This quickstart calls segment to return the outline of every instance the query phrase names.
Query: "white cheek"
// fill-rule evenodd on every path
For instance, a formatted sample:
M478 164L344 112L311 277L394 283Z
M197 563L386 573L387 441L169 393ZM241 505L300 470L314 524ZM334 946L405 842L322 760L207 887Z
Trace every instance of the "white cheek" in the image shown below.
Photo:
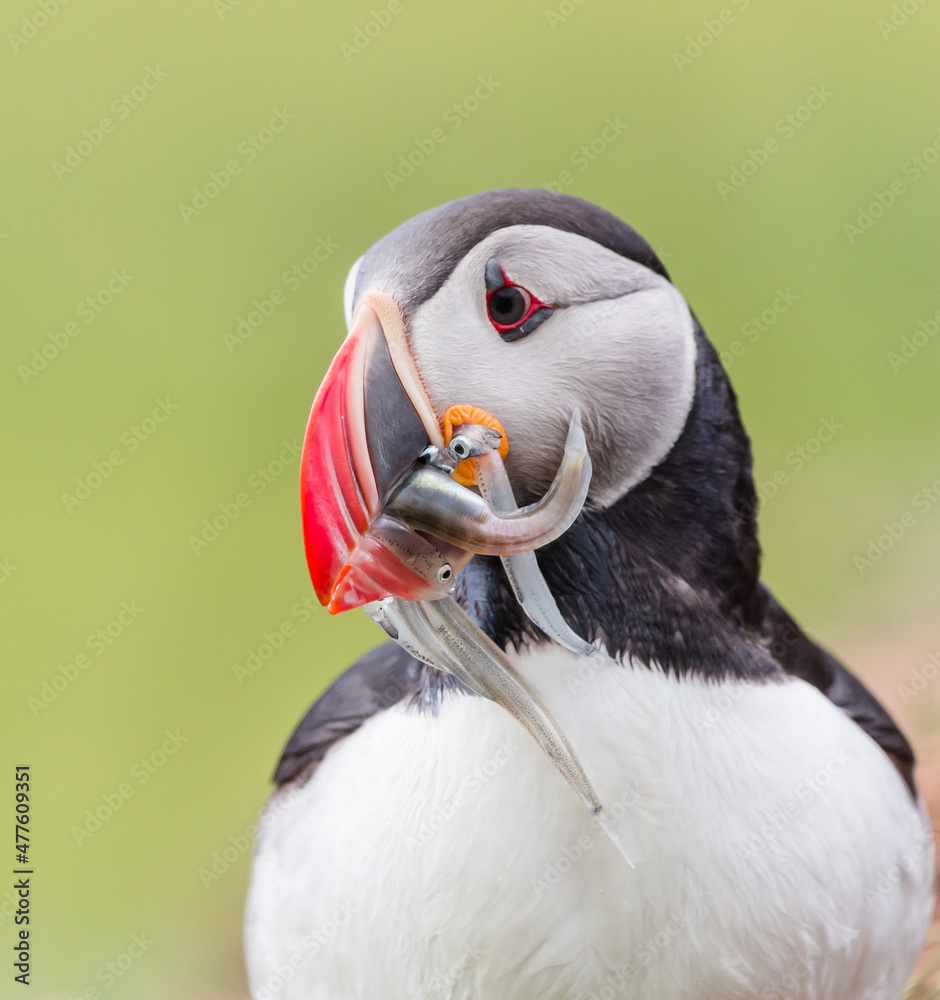
M582 412L595 470L590 497L595 506L608 506L639 481L668 453L684 426L694 391L695 347L691 317L682 296L667 281L655 277L651 287L615 299L584 303L559 310L529 337L514 343L504 343L485 317L479 277L474 281L460 267L435 297L419 309L411 322L410 339L415 359L436 410L441 414L451 405L464 402L487 409L503 423L509 440L508 468L513 480L532 495L546 490L560 459L570 415L577 406Z

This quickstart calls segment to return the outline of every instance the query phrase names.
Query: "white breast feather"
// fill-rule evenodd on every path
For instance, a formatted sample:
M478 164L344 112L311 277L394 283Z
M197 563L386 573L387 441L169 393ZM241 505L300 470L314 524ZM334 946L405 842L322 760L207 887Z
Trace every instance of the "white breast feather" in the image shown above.
M636 870L631 870L532 740L505 711L480 698L446 694L437 717L401 705L374 717L330 751L307 785L275 794L258 839L248 911L246 943L254 1000L680 1000L898 1000L926 930L933 906L933 851L929 824L882 750L822 694L800 680L763 685L676 678L655 670L582 660L558 648L542 647L518 660L567 731L591 780L612 814Z

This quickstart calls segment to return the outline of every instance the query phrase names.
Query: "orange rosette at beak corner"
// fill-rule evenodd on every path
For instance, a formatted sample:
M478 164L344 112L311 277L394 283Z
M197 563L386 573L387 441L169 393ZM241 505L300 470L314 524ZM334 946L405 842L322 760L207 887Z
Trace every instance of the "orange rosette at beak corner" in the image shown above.
M455 429L465 423L485 426L494 430L500 435L499 456L504 460L508 453L508 439L501 423L490 413L478 407L468 404L458 404L450 407L445 411L443 418L443 432L445 445L450 445ZM472 459L468 458L460 462L453 474L454 480L464 486L476 486L476 477Z

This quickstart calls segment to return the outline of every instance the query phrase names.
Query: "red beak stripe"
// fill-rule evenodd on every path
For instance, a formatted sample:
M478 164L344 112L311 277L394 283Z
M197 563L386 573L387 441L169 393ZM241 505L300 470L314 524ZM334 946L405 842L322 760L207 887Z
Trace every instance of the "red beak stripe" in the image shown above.
M329 604L334 587L350 556L378 509L377 492L367 450L363 401L364 372L371 324L363 323L355 326L335 357L314 401L306 431L301 462L300 488L306 555L314 587L321 604Z

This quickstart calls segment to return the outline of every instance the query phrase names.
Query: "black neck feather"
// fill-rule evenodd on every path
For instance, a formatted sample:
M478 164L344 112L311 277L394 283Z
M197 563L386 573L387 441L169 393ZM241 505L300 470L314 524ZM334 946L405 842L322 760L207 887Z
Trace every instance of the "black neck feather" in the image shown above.
M759 584L760 554L749 441L740 419L735 395L715 352L696 321L697 360L695 396L684 430L668 455L645 480L608 509L597 511L585 510L572 528L560 539L537 552L539 564L565 618L575 631L590 641L601 638L612 656L624 655L680 673L692 671L711 676L770 677L781 672L759 636L766 611L766 595ZM476 557L459 575L458 598L487 634L504 649L546 640L525 616L511 592L499 559Z

